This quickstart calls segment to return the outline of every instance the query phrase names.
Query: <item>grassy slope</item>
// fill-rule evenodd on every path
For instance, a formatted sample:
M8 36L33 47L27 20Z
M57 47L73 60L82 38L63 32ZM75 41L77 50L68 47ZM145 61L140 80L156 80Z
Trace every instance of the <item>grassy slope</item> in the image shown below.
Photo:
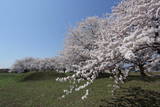
M57 99L62 95L63 89L64 89L68 88L69 84L70 83L60 83L55 81L56 76L65 76L53 73L40 73L14 74L0 73L0 107L108 107L107 104L111 103L109 104L115 103L120 105L118 107L121 105L127 105L123 107L132 107L128 104L133 103L133 105L136 105L135 102L139 104L143 103L147 104L147 102L151 103L155 103L160 102L160 78L158 77L154 79L152 78L145 78L145 80L139 77L138 74L133 74L129 78L127 83L123 85L121 89L117 91L116 97L111 96L111 86L112 80L110 79L103 78L96 80L94 84L93 84L88 88L90 89L88 99L84 101L80 100L81 96L84 94L84 90L80 91L81 92L76 92L66 97L65 99L59 100ZM134 101L135 97L139 100L138 101ZM151 98L149 97L152 93L153 94ZM151 102L152 100L157 101L155 102ZM132 90L130 90L126 89L128 88ZM147 97L149 99L144 99ZM148 107L153 107L149 105ZM132 101L134 102L130 102L130 100Z

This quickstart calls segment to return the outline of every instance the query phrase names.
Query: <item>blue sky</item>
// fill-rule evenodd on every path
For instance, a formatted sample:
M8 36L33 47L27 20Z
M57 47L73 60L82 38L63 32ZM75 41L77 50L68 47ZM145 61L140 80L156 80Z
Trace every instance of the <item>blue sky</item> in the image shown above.
M111 7L116 4L117 0L0 0L0 67L9 67L13 64L16 59L20 59L26 57L41 57L39 58L48 57L52 57L57 55L63 48L63 44L65 35L67 31L68 27L73 26L79 21L89 16L100 16L111 11Z

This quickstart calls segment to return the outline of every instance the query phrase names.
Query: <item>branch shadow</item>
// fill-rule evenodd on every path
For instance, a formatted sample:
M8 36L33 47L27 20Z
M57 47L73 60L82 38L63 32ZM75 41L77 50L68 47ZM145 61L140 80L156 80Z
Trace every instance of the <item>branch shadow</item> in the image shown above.
M126 81L138 80L139 81L151 82L160 81L160 75L152 76L145 76L143 77L139 75L130 75L127 79Z
M160 92L145 90L140 87L134 87L136 88L125 89L124 88L122 92L118 92L118 94L116 91L116 95L113 98L109 100L103 99L101 101L103 104L98 107L160 107ZM119 94L121 93L121 95L117 95Z

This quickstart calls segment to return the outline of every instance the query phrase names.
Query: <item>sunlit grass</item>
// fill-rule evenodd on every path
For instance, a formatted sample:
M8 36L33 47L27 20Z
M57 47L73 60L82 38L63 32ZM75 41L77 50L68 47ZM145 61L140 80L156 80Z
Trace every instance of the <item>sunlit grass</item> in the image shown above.
M0 73L0 107L99 107L101 106L108 107L106 101L105 104L103 100L113 102L115 101L111 99L115 96L111 96L112 80L107 78L102 78L98 79L90 86L89 87L89 94L88 98L84 101L81 100L81 96L85 93L85 90L79 91L80 92L75 92L68 96L64 99L60 100L58 98L63 94L63 90L69 87L69 83L68 82L64 83L56 82L55 79L58 76L65 76L65 74L59 74L52 72L46 72L44 73L41 72L37 73L28 73L16 74L4 73ZM116 97L120 96L125 95L126 91L123 91L125 87L125 89L131 89L136 87L140 87L141 89L146 90L157 92L160 92L160 78L150 78L146 77L145 79L141 78L136 72L129 77L127 81L118 92L116 96Z

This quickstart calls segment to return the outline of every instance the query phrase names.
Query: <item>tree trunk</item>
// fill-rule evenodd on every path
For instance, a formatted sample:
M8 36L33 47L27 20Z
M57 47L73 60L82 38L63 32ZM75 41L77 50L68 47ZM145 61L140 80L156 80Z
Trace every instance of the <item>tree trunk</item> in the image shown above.
M139 65L139 68L141 76L147 76L144 69L143 65Z

